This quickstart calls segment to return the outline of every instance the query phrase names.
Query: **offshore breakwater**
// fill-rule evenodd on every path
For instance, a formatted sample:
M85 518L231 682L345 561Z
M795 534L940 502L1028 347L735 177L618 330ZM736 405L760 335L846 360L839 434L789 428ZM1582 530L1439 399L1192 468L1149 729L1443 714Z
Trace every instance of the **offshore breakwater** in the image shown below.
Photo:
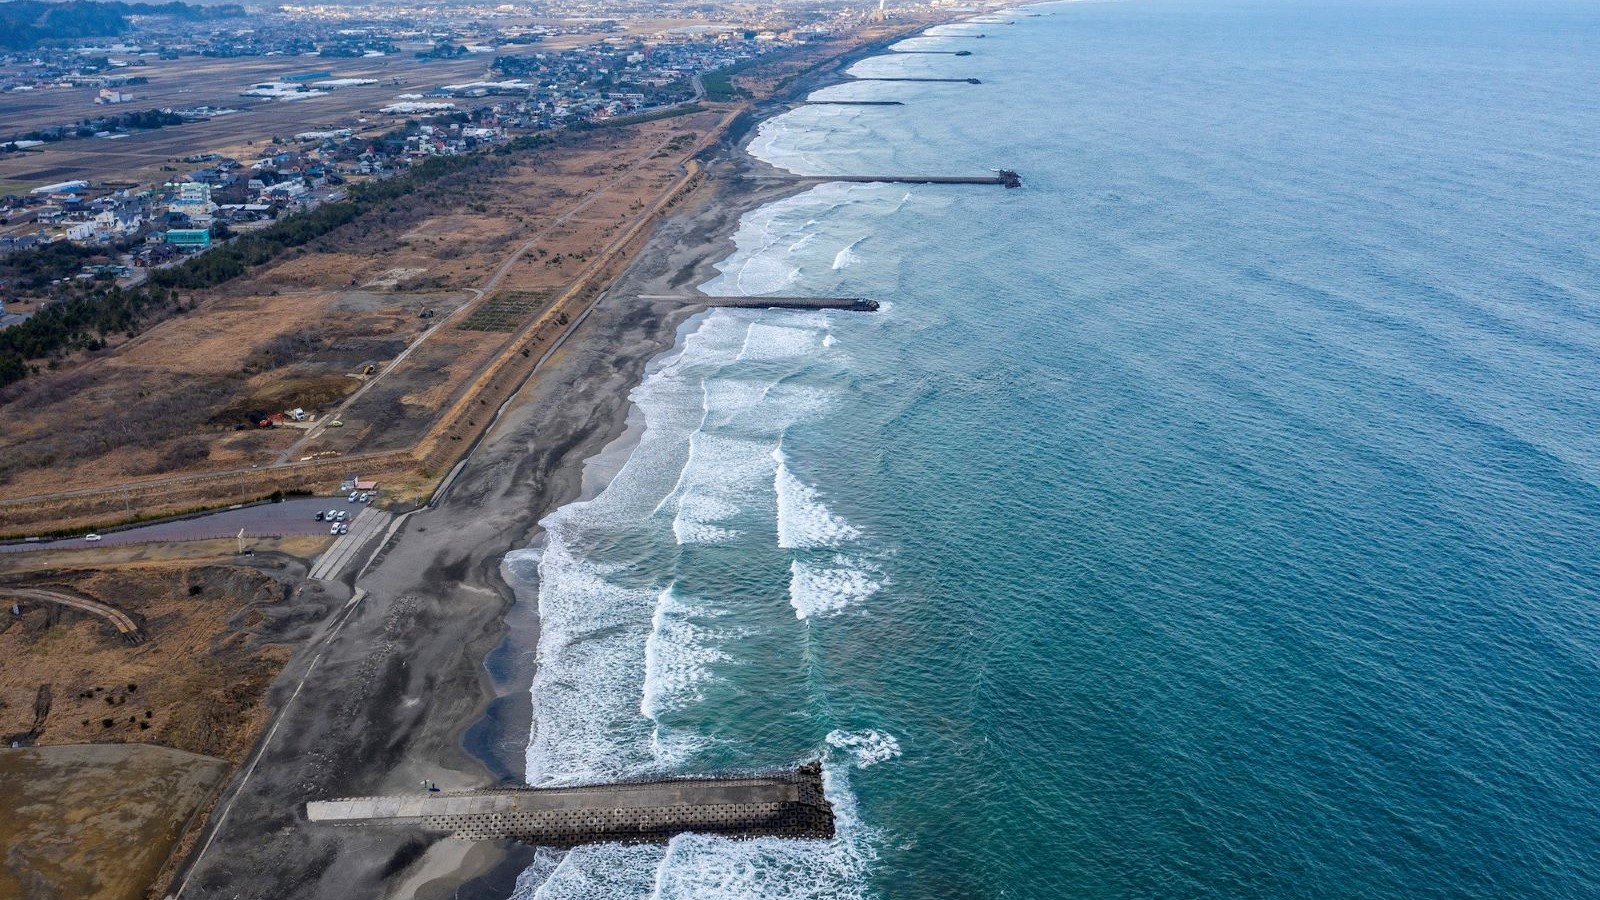
M1584 814L1600 742L1584 699L1600 691L1594 635L1599 418L1586 374L1597 351L1590 258L1571 236L1593 232L1594 184L1587 82L1596 47L1536 17L1440 23L1420 8L1401 30L1384 11L1154 2L1075 5L996 34L971 66L986 88L864 84L835 94L906 99L898 108L804 107L761 126L761 158L802 173L976 171L1001 159L1030 173L1029 191L969 191L932 185L824 184L746 216L712 293L867 295L884 301L878 316L715 310L697 321L640 391L641 441L605 501L566 512L553 556L551 726L594 742L565 758L559 740L529 757L563 773L593 768L678 767L827 746L840 837L803 846L679 838L665 848L579 849L537 873L543 898L634 894L655 897L1239 896L1594 896L1596 823ZM935 57L863 62L870 72L927 71ZM1518 64L1483 66L1478 47L1511 44Z
M878 301L866 298L850 297L761 296L757 297L712 297L706 301L709 306L731 309L811 310L816 311L877 312L882 307Z
M973 85L982 85L982 80L975 78L946 77L880 76L860 76L853 80L861 82L896 82L919 83L961 83Z
M964 171L1003 159L1030 173L1027 192L823 186L753 220L730 267L752 285L879 296L887 314L834 325L853 357L849 385L821 424L791 432L789 461L836 513L892 551L876 594L813 631L831 706L896 737L906 757L853 774L863 820L892 834L875 863L881 896L1410 896L1594 896L1594 819L1573 813L1593 791L1599 741L1581 698L1594 692L1596 549L1582 538L1600 526L1600 411L1587 373L1599 348L1592 260L1580 236L1594 233L1596 173L1585 75L1597 65L1595 11L1574 4L1439 20L1426 5L1151 3L1076 4L996 33L968 67L986 88L861 84L823 95L905 99L893 110L805 107L761 127L761 157L798 173ZM926 73L934 57L862 62L858 74ZM958 757L996 767L980 786ZM1492 66L1474 62L1486 44L1509 48Z

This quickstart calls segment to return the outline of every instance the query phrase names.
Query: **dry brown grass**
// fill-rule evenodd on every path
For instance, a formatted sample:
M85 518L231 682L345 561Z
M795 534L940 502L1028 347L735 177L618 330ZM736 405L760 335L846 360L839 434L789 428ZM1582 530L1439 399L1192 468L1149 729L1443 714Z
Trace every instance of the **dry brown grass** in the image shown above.
M5 847L7 864L0 868L0 896L44 900L93 897L99 900L136 900L143 899L180 841L180 836L223 779L227 766L221 761L153 746L78 745L0 751L0 782L8 786L0 805L0 846Z
M263 610L281 601L284 588L257 570L228 566L147 565L29 578L34 585L67 588L107 602L142 619L149 641L131 647L98 619L49 604L23 602L20 617L0 610L0 656L8 661L0 672L0 736L30 731L39 685L51 685L52 707L37 740L40 744L115 742L151 743L236 761L246 753L267 710L259 702L290 653L287 647L257 641L255 632L267 620Z
M196 296L200 308L154 327L135 339L36 379L0 413L7 425L0 437L0 496L25 496L164 474L271 465L302 433L284 429L234 430L249 417L294 407L330 411L362 383L349 377L370 364L380 369L438 320L417 317L425 306L446 317L519 251L528 249L528 260L513 264L495 291L554 294L669 182L689 145L718 119L710 112L624 129L610 129L572 136L560 147L489 162L485 170L446 180L389 209L379 210L235 283ZM441 328L343 417L347 427L332 430L294 456L325 451L346 453L404 448L421 438L437 415L505 345L515 321L501 333ZM397 269L414 273L393 288L364 286ZM407 292L422 283L429 293ZM666 145L681 149L662 157Z
M199 297L200 309L158 326L137 340L29 383L22 399L0 409L11 428L0 431L0 499L133 480L167 471L199 472L270 466L282 458L418 449L424 476L438 476L437 464L487 421L513 380L611 276L621 258L596 265L607 253L637 249L637 227L671 187L695 148L739 107L729 106L633 126L566 134L555 147L490 160L476 170L444 178L403 202L374 212L234 283ZM345 427L324 429L310 442L285 429L230 431L227 417L292 405L336 411ZM478 306L510 293L560 298L493 332L456 329ZM358 399L339 407L334 379L373 363L384 376ZM815 47L784 62L779 72L797 72L846 48L841 45ZM440 325L392 371L383 366L432 323ZM426 305L441 318L421 321L416 313ZM464 392L487 387L490 394L466 400ZM764 89L782 78L762 75ZM457 319L444 320L465 299Z

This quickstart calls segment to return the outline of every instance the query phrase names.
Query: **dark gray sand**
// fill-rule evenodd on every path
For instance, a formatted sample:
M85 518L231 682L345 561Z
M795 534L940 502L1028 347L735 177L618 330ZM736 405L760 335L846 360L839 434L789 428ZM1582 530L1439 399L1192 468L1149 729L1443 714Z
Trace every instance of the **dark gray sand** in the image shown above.
M650 359L672 346L678 326L705 306L692 300L639 299L643 296L688 296L717 273L710 266L732 252L731 237L743 212L797 189L791 182L744 179L740 172L761 165L735 153L710 162L707 184L690 208L657 224L650 242L567 341L508 406L436 507L411 514L356 585L367 593L360 603L325 624L334 637L308 645L274 687L273 702L280 707L294 695L254 768L233 784L206 847L186 875L182 898L223 898L506 897L531 855L531 848L440 840L398 831L312 826L304 818L306 800L421 790L425 780L449 790L479 787L521 778L521 748L527 744L529 666L503 658L536 644L536 615L525 606L509 611L515 599L499 573L503 555L533 542L542 516L579 495L583 461L623 432L630 392ZM485 659L504 677L490 679Z
M508 842L472 844L394 830L311 826L304 817L306 800L422 790L424 780L449 791L520 781L530 725L530 652L537 642L537 611L519 604L499 573L504 554L533 544L543 515L580 496L585 461L625 432L630 392L650 359L673 346L678 328L707 305L690 298L734 249L731 239L744 212L810 187L817 179L798 179L751 158L742 150L756 124L824 85L838 82L845 67L905 35L869 44L811 73L742 119L707 162L707 184L675 215L657 223L647 245L567 340L511 401L434 507L408 515L355 586L367 594L323 625L323 635L299 652L273 689L272 703L282 710L255 764L236 776L180 882L182 900L405 897L420 900L505 900L534 850Z

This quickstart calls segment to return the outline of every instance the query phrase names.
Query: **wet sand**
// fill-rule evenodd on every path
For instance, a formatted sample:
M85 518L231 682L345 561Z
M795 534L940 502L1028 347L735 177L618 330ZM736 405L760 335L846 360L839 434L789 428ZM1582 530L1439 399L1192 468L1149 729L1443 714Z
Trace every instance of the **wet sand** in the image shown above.
M742 213L798 189L792 183L743 179L740 172L761 165L724 152L708 164L706 182L680 211L658 223L647 247L609 288L580 327L506 408L436 507L411 513L357 583L365 597L323 626L331 636L294 660L272 696L280 708L303 681L256 766L249 768L210 844L189 871L182 897L349 898L387 895L505 898L533 850L515 845L469 845L398 831L310 826L302 804L312 799L421 790L425 780L449 790L520 781L529 725L528 683L533 671L526 654L537 642L537 616L530 603L520 605L499 572L504 554L534 542L542 516L579 496L585 461L625 431L629 394L649 360L673 345L680 324L707 307L693 298L695 286L716 276L712 264L732 253L731 237Z

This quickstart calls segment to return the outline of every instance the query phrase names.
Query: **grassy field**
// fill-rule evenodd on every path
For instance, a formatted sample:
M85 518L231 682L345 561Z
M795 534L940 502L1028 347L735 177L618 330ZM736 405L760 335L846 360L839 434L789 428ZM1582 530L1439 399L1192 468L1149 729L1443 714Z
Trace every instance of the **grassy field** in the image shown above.
M6 847L6 865L0 868L0 896L20 898L98 898L102 900L140 900L172 852L191 818L208 801L228 768L224 761L159 747L134 745L85 745L0 750L0 783L7 786L0 798L0 846Z
M561 145L484 158L483 166L444 177L411 196L372 212L232 283L192 294L197 307L103 351L75 357L10 389L18 393L0 408L0 497L16 497L185 472L271 466L305 434L292 428L246 428L250 415L297 407L325 413L361 387L366 366L379 370L428 332L427 341L340 416L344 427L329 429L293 455L403 449L418 439L541 304L572 279L588 259L673 178L692 140L718 119L708 111L636 126L570 134ZM526 248L475 310L467 310L451 327L429 332L493 280L512 255Z

